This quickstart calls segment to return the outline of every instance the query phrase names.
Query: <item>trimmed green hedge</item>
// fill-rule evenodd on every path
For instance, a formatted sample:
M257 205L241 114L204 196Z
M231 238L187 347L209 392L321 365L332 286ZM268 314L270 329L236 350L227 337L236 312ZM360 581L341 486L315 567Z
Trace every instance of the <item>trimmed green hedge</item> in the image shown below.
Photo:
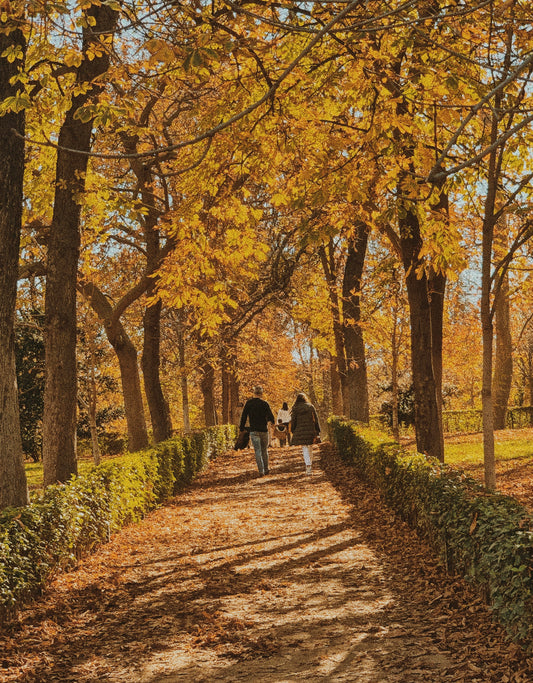
M480 409L469 409L467 410L446 410L442 412L443 428L444 433L469 432L473 432L478 433L482 431L482 413ZM507 412L506 417L506 427L509 429L517 429L533 427L533 406L523 406L521 407L510 407ZM370 418L370 426L376 429L387 429L387 415L372 415Z
M5 615L25 600L39 592L53 573L75 565L77 559L108 539L110 534L128 523L138 521L147 513L173 496L206 467L207 462L229 448L236 436L236 427L229 425L207 429L188 437L174 437L147 450L107 461L63 485L50 486L45 491L34 496L30 505L23 508L9 508L0 512L0 615Z
M341 458L355 466L368 481L380 490L386 503L424 537L428 540L448 569L461 574L483 593L497 617L512 638L528 650L533 650L533 520L524 507L511 497L489 492L480 484L460 471L420 455L409 456L385 434L364 429L351 422L334 418L329 421L330 434Z

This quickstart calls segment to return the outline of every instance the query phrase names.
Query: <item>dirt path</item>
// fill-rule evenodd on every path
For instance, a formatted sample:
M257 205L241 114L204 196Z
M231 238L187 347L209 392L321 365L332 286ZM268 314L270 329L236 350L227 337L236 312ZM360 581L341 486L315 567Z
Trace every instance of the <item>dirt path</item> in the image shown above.
M358 683L533 682L533 664L505 639L485 608L459 580L444 575L415 535L395 519L325 444L320 447L322 468L305 477L299 448L273 449L271 475L257 479L251 451L219 458L198 481L171 504L151 514L143 523L126 528L95 554L81 563L78 570L58 578L40 601L22 612L4 637L0 636L0 681L48 682L52 681L154 683L218 681L283 682L298 681L354 681Z

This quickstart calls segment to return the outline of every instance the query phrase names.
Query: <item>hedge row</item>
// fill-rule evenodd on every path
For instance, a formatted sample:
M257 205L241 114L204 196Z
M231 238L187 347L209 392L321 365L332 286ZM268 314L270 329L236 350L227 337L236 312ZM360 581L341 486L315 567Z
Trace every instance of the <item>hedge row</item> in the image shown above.
M128 523L137 521L150 511L173 496L206 466L207 462L228 448L236 436L235 426L212 427L189 437L176 437L141 452L106 461L92 468L88 473L70 480L67 484L51 486L44 491L33 496L31 504L23 508L9 508L0 512L0 616L5 615L28 598L37 594L53 573L73 566L78 559L109 538L110 534Z
M469 409L467 410L445 410L442 415L443 425L443 429L445 433L467 432L482 432L482 411L479 409ZM533 406L522 406L520 407L512 407L507 410L506 417L506 427L509 429L517 429L533 427ZM388 426L389 415L372 415L370 419L370 425L377 429L382 429Z
M462 575L483 593L498 619L513 639L529 650L533 650L533 520L524 507L511 497L489 492L480 484L460 471L418 455L408 457L398 444L382 433L363 429L352 423L335 418L329 421L330 433L340 456L354 465L369 482L379 488L386 503L398 514L427 539L448 569Z
M443 411L443 427L444 431L449 433L460 432L482 432L482 415L481 410L464 410L462 411ZM533 427L533 407L529 406L508 408L506 415L506 427L509 429L516 429Z

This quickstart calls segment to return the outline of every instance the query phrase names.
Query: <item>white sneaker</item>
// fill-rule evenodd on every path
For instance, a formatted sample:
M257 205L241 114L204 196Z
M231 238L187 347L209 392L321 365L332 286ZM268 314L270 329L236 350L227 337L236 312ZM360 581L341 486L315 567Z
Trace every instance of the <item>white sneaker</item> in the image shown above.
M307 475L311 475L312 473L312 467L311 465L307 465L306 468L306 473Z

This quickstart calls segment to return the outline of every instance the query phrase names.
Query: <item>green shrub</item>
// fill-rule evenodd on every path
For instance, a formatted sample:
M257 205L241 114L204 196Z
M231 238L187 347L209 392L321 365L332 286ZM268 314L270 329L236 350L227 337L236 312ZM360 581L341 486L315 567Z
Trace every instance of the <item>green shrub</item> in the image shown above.
M469 410L447 410L443 411L443 429L445 433L466 432L482 432L482 412L478 409L471 409ZM506 419L506 426L510 429L517 429L531 427L533 426L533 407L529 406L523 406L521 407L510 407L507 412Z
M234 426L222 426L208 429L188 437L175 437L139 453L130 454L92 466L82 476L74 477L66 484L52 486L33 496L31 504L24 508L10 508L0 512L0 615L5 614L25 600L39 592L53 573L73 566L79 558L107 540L110 534L128 523L137 521L150 511L170 498L203 469L208 461L227 449L235 440L236 430Z
M341 457L354 465L369 482L379 488L386 503L424 537L436 551L447 568L461 574L475 585L487 598L497 618L506 628L510 636L528 649L533 650L533 520L524 507L511 497L489 492L480 484L459 471L420 455L407 456L399 445L391 442L386 435L362 429L353 423L335 418L329 421L330 434Z

